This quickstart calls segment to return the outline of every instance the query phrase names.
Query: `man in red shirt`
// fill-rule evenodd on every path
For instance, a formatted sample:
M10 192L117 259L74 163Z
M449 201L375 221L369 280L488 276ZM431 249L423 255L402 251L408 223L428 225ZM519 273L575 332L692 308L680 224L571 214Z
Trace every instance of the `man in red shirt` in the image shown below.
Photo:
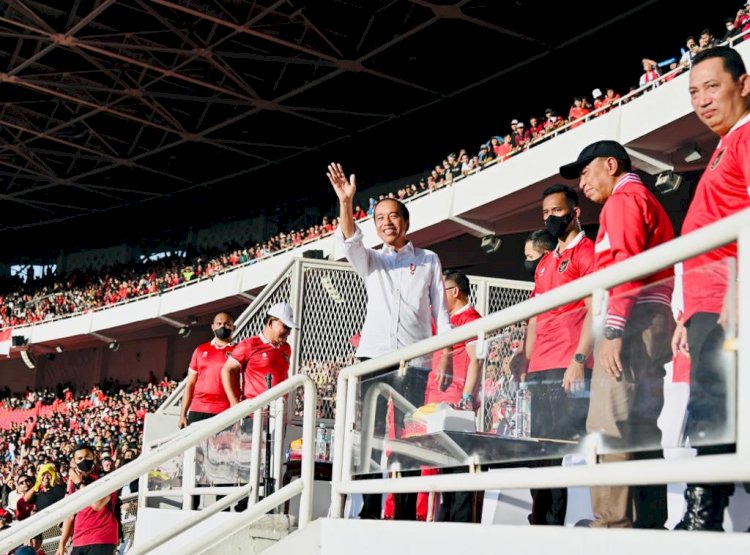
M278 303L270 308L265 318L263 330L257 335L247 338L236 345L221 370L221 377L225 392L231 406L236 405L242 399L251 399L261 394L267 390L266 376L270 374L272 387L285 380L288 376L291 352L287 339L292 329L299 329L298 325L294 320L291 306L286 303ZM240 371L243 371L243 388L240 392Z
M727 390L726 376L734 370L723 365L726 354L723 348L728 312L733 302L727 295L732 277L731 269L737 262L737 243L732 243L684 262L683 284L684 314L677 326L672 344L675 355L679 352L690 357L691 367L687 430L691 445L701 454L734 452L727 444L734 443L734 437L728 436L730 414L727 409L728 397L734 394ZM702 51L694 57L689 79L689 90L694 111L705 125L721 138L699 182L682 227L682 233L686 234L750 207L750 78L740 55L732 48L721 46ZM685 495L687 502L686 513L676 529L722 531L723 512L734 489L733 484L689 483Z
M56 554L63 555L67 544L72 534L73 542L72 555L111 555L119 543L119 523L116 513L119 492L115 491L92 504L65 520ZM96 464L96 451L89 445L81 444L76 447L71 463L70 476L68 483L68 495L92 483L98 479Z
M529 385L533 406L531 414L531 433L533 437L566 440L576 440L584 435L588 408L588 392L591 375L590 357L592 346L589 299L573 302L532 318L527 327L526 350L529 361L526 380ZM580 211L577 192L564 185L554 185L544 190L542 210L546 231L558 242L555 250L547 253L541 258L535 272L535 287L531 297L543 294L592 272L594 267L594 244L580 228ZM532 490L532 512L529 518L531 524L564 525L567 505L567 490L563 488Z
M671 306L673 272L671 268L638 280L613 287L610 292L603 337L596 341L589 412L586 426L589 433L601 433L607 453L601 457L602 462L621 461L640 456L639 452L661 449L661 433L656 423L663 404L664 364L671 360L670 340L674 327ZM594 143L583 149L576 162L560 167L561 176L570 179L579 178L579 187L590 200L603 205L599 220L600 225L595 244L595 271L610 266L672 239L674 235L672 225L665 211L656 198L642 183L639 176L631 171L631 161L624 147L615 141L604 140ZM595 519L591 527L617 527L662 528L667 518L666 487L662 485L632 487L591 487L592 507Z
M232 351L231 337L234 330L234 320L231 314L224 312L219 312L214 318L211 327L214 337L211 341L201 344L194 350L191 360L182 401L179 427L183 428L188 425L211 417L227 409L230 405L222 383L221 374L222 369Z
M443 402L460 405L463 410L475 410L475 399L479 384L479 366L473 345L465 341L453 346L452 357L452 371L450 376L446 376L440 361L444 355L443 351L436 352L433 358L433 370L429 373L425 397L425 404ZM454 328L468 323L482 317L474 306L469 303L470 283L467 277L460 271L445 271L443 276L447 307L450 315L450 323Z

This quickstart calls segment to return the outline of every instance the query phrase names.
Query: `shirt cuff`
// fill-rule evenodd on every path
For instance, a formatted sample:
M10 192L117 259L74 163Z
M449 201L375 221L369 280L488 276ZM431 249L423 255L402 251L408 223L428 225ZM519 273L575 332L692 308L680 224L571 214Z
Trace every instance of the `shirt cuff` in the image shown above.
M624 330L626 323L626 319L620 316L609 314L606 319L605 326L613 328L620 330Z

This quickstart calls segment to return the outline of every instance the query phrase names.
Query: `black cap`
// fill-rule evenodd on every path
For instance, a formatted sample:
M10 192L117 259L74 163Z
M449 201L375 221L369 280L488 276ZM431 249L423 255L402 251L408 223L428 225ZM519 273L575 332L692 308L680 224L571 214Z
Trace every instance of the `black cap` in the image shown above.
M583 149L575 162L560 167L560 175L567 179L575 179L579 177L582 170L586 166L593 160L600 157L613 157L619 160L630 162L630 158L626 150L620 143L610 140L594 142Z

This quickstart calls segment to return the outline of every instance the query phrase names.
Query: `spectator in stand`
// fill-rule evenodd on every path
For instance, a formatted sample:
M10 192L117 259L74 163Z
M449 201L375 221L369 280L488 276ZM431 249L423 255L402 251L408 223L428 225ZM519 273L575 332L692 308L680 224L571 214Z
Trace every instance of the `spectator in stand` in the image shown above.
M72 555L111 555L120 542L119 533L120 524L117 517L118 495L116 491L102 498L65 520L56 554L63 555L71 536L73 541ZM67 490L69 495L93 483L100 477L96 450L89 445L81 444L74 448Z
M600 88L596 88L592 91L592 95L594 99L594 110L597 111L602 108L606 107L606 103L603 94ZM597 113L597 117L607 112L604 110Z
M644 72L641 76L639 80L639 87L641 88L645 87L654 82L658 80L660 76L657 63L653 60L645 58L642 61L642 65Z
M699 39L699 45L701 50L704 50L716 46L716 41L710 29L706 28L701 33Z
M485 143L481 145L479 149L478 160L479 166L483 167L491 162L494 158L494 153L490 150L489 145Z
M732 302L727 295L731 278L731 267L737 261L737 243L732 243L683 262L684 315L677 325L672 343L673 352L689 356L691 365L690 394L686 435L699 454L734 452L734 446L727 446L726 426L728 417L726 400L736 392L728 390L724 343L726 337L725 328ZM697 117L721 139L698 184L683 224L683 236L750 207L750 77L741 56L732 48L720 46L701 52L695 59L689 75L689 88L692 105ZM734 484L704 483L690 483L684 493L688 508L676 529L722 531L724 511L734 490Z
M367 211L367 215L370 217L374 216L374 208L377 203L377 201L372 197L370 197L368 203L369 201L369 206Z
M583 118L591 111L584 107L584 97L580 96L576 96L574 99L574 102L569 111L568 119L573 122L572 127L577 127L581 125L586 121Z
M724 20L726 31L725 35L722 38L720 42L723 43L728 42L740 33L740 29L735 25L735 19L728 18Z
M593 344L591 330L590 299L573 302L529 319L525 348L529 362L526 379L535 406L531 414L531 429L533 437L563 440L577 440L585 435L591 374L591 355ZM556 248L542 257L535 271L535 286L531 296L543 294L592 272L594 267L594 244L581 229L578 195L566 185L554 185L544 190L542 209L545 227L549 235L557 241ZM531 524L564 526L567 506L567 490L563 488L532 489L532 511L528 519ZM559 464L558 460L541 460L536 463L543 466Z
M346 177L340 164L330 164L327 175L339 201L341 224L335 236L343 246L347 258L364 282L367 292L367 310L356 355L361 360L374 358L432 336L432 320L436 323L437 333L443 333L451 328L448 314L440 260L433 252L417 248L405 237L409 226L409 212L404 204L390 199L382 201L376 206L374 222L378 236L385 246L380 250L364 247L362 231L348 215L356 190L355 176ZM388 370L380 374L415 406L423 405L428 374L421 369L409 366L403 376ZM416 514L416 494L396 496L396 518L414 518ZM381 495L367 495L359 518L381 518ZM385 428L386 407L383 399L379 399L375 416L376 433L382 434ZM396 429L402 428L401 415L396 416ZM370 375L368 381L370 386L378 375ZM448 356L441 358L441 363L447 364Z
M531 135L529 131L525 129L525 125L522 121L517 123L515 135L513 137L513 141L517 148L521 149L527 146L531 138Z
M13 521L13 516L12 512L2 508L0 508L0 532L1 532L9 527Z
M508 158L512 153L514 149L512 138L510 134L504 136L503 143L497 147L496 152L496 156L499 161L502 161Z
M469 158L468 154L464 153L461 157L461 175L466 176L470 175L474 171L474 166L473 161Z
M520 120L514 119L511 121L510 128L510 134L512 138L512 142L514 148L518 146L517 142L517 129L519 121Z
M291 348L287 340L292 329L298 329L299 325L294 320L291 306L286 303L277 303L269 309L264 320L264 326L261 332L238 343L232 350L221 369L221 380L231 407L243 400L254 398L267 390L266 376L270 375L272 388L287 379L291 354ZM240 373L242 373L243 387L240 391ZM350 217L351 212L346 216Z
M448 174L450 174L450 180L451 182L455 179L461 175L461 166L458 161L455 153L448 154L448 166L446 169L446 177L448 180Z
M538 120L534 115L530 119L530 128L529 130L531 135L531 139L535 140L539 138L543 135L544 131L544 127L543 123Z
M621 97L613 88L606 88L606 94L604 100L605 104L609 106L613 106L613 104L617 102Z
M596 342L589 411L586 426L588 432L602 434L606 454L599 456L602 462L621 461L640 457L640 453L630 454L633 450L660 450L661 434L656 422L663 405L664 364L671 360L670 340L674 327L670 301L672 289L673 272L669 269L611 289L603 337ZM595 246L595 271L610 266L672 239L674 235L671 222L663 207L632 170L630 158L623 146L615 141L599 141L584 148L576 161L560 168L561 175L568 179L579 179L579 187L590 200L603 206L599 219L600 225ZM591 527L610 527L663 528L667 518L666 485L635 486L591 487L591 500L594 517Z
M367 217L367 215L360 205L356 205L354 209L353 216L355 220L359 220L363 219Z
M35 485L25 493L23 499L28 503L33 505L32 514L41 511L60 500L65 496L65 490L62 479L59 475L54 464L48 463L40 466L37 472Z
M693 36L689 36L686 40L686 48L683 53L681 57L679 62L682 67L687 68L692 65L692 61L696 54L701 50L699 45Z

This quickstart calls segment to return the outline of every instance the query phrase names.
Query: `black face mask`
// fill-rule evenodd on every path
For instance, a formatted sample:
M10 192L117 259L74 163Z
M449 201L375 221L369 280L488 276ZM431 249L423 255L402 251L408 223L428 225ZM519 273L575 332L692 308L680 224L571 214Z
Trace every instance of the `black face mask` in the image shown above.
M567 214L562 216L557 216L549 215L545 221L545 226L547 230L553 238L558 239L562 238L565 234L568 226L574 217L572 211Z
M534 278L537 267L542 257L532 260L524 260L524 266L527 272Z
M214 331L215 337L220 340L225 341L230 338L232 334L232 329L222 326Z
M85 459L76 463L77 468L82 472L87 473L91 471L93 469L94 465L94 461L90 459Z

